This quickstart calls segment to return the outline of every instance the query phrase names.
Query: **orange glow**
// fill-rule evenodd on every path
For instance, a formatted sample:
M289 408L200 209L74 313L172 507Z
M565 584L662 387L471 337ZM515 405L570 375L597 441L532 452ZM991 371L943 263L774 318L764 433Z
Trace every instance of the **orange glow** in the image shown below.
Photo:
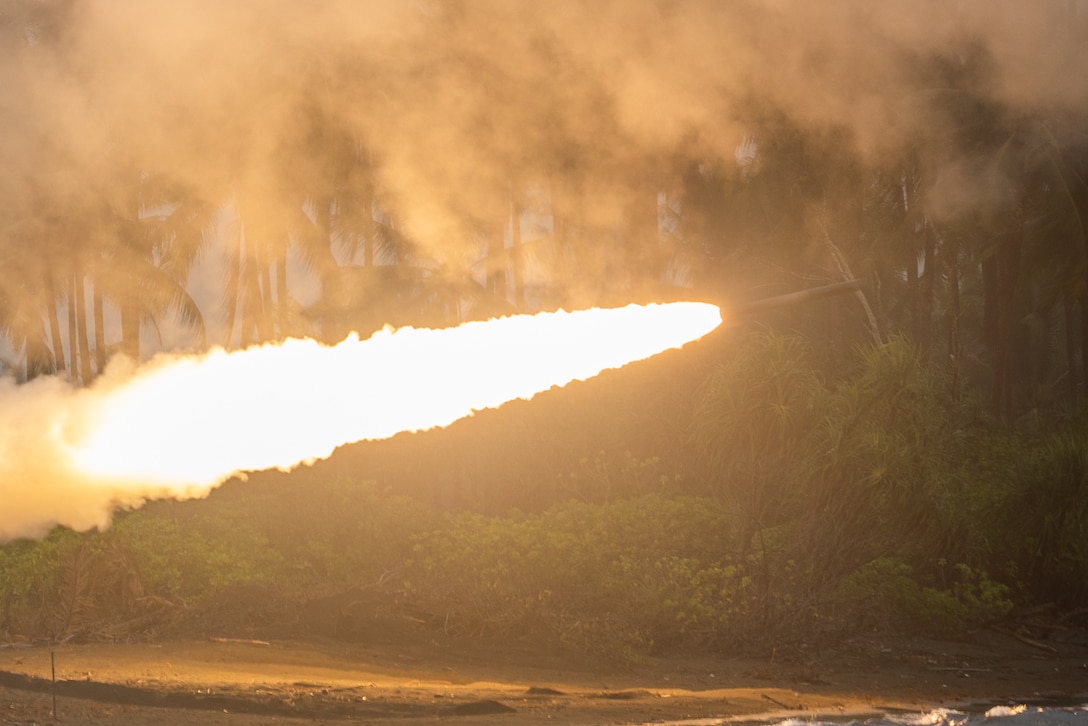
M199 494L239 472L277 468L285 470L326 457L343 444L447 425L471 413L592 376L685 344L708 333L722 323L719 309L711 304L688 302L515 316L443 329L385 329L364 342L354 335L332 348L310 340L293 340L232 352L217 350L205 355L155 360L113 386L108 383L77 400L65 427L71 471L106 487L121 501L140 491L184 497Z

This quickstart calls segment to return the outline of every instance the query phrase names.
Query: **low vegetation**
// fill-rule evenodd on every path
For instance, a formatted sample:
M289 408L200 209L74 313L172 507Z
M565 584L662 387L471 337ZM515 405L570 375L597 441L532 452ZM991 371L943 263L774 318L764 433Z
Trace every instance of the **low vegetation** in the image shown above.
M905 339L858 350L849 369L818 370L799 339L760 333L744 337L732 358L715 368L698 389L684 452L685 471L668 471L656 452L601 452L583 458L576 471L540 473L566 482L547 505L495 514L397 493L369 480L304 471L265 482L233 482L200 502L157 502L119 515L111 529L81 534L59 528L40 541L14 541L0 547L0 636L63 639L155 638L156 613L180 613L234 586L262 586L300 600L371 586L454 637L530 637L629 661L674 650L764 649L786 643L820 642L880 629L951 635L998 621L1013 610L1048 603L1068 613L1085 608L1088 578L1088 424L1079 417L1046 428L1027 422L1018 428L993 424L965 399L953 401L938 370L925 365Z

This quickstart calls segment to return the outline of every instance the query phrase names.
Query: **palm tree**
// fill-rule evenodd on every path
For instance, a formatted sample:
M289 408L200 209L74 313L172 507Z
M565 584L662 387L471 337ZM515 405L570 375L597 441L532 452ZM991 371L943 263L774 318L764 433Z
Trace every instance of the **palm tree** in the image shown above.
M49 176L57 166L50 161L48 140L27 126L25 114L33 102L27 91L33 87L31 79L16 76L13 83L10 78L4 113L12 115L2 123L11 132L4 134L0 153L8 162L0 186L0 332L10 341L20 357L17 366L22 378L64 370L65 362L56 305L58 297L63 295L63 282L57 278L53 268L60 246L56 230L56 214L29 214L28 210L40 211L46 195L40 190L53 187ZM0 7L0 64L12 69L34 67L22 61L55 40L67 9L62 3L15 0Z
M138 360L141 352L141 330L145 322L158 329L158 321L170 313L196 334L196 347L204 347L207 342L206 326L200 308L186 287L190 270L206 247L207 235L215 209L193 189L163 175L143 172L129 177L135 179L117 192L116 206L110 208L106 227L110 233L107 243L101 246L95 264L96 296L99 290L119 308L121 332L120 350L130 358Z
M39 283L46 280L45 261L22 236L18 227L28 226L27 220L9 226L0 237L0 328L0 333L9 340L19 357L17 367L19 379L25 380L62 370L64 365L63 353L54 356L55 345L60 342L55 330L46 329L44 312L51 307L55 313L55 303L52 289Z

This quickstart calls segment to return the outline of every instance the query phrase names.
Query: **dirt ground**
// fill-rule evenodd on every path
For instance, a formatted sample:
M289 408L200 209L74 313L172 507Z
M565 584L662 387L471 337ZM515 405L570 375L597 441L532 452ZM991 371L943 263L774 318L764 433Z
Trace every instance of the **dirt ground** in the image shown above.
M514 641L489 641L479 638L447 639L422 630L413 639L378 633L347 641L321 635L268 640L227 635L127 644L2 643L0 649L0 724L178 724L182 726L341 723L569 724L716 723L773 719L787 716L843 718L896 710L920 711L937 705L999 703L1049 699L1088 702L1088 642L1081 636L1057 642L1028 644L1009 632L984 630L957 641L870 638L813 654L773 653L764 658L670 657L634 666L618 666Z
M918 712L940 705L1055 699L1088 702L1088 633L1083 627L1034 629L1030 638L1007 627L984 629L949 642L874 635L820 650L780 648L760 657L675 655L631 665L599 660L539 641L451 633L438 616L411 609L379 592L354 590L322 597L291 598L272 588L237 587L193 608L166 607L138 619L142 627L89 627L63 643L12 638L0 643L0 724L178 724L182 726L341 723L570 724L717 723L799 717L849 718L899 709Z

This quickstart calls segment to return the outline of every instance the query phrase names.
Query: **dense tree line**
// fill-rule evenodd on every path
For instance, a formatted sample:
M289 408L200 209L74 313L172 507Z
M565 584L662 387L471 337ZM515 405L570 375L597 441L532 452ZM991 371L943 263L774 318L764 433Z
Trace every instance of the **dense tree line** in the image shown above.
M732 328L675 354L436 431L355 447L306 472L307 493L266 495L233 482L204 503L159 505L123 516L117 529L80 538L60 529L43 542L0 547L4 627L90 634L112 608L135 618L137 602L115 603L126 577L169 602L198 598L228 583L335 590L372 577L463 634L541 628L567 643L634 656L667 642L711 648L849 630L878 620L949 630L986 623L1020 605L1055 604L1074 613L1085 605L1088 457L1082 409L1088 376L1088 115L1079 97L1024 100L1003 91L1010 70L991 40L966 30L927 44L889 44L896 68L874 91L887 132L753 85L697 84L643 67L630 74L658 89L675 85L677 108L630 107L632 87L598 71L609 63L561 34L539 13L514 18L501 2L431 4L409 20L427 42L384 64L385 36L299 55L269 66L200 108L173 108L169 96L188 87L156 80L161 95L83 122L87 144L64 143L63 121L34 116L64 108L41 100L57 77L109 95L82 46L88 3L11 2L0 15L0 63L14 91L0 109L10 166L0 174L0 326L20 380L55 374L88 385L118 352L137 359L159 348L156 331L181 321L199 346L241 346L303 334L332 342L391 323L441 326L513 312L679 298L721 303ZM730 313L770 295L854 279L863 284L840 298L735 319ZM191 272L215 247L227 260L217 286L195 297ZM1086 17L1054 3L1056 44L1086 34ZM71 592L78 572L111 572L99 591ZM142 128L172 114L199 119L148 138ZM671 21L653 3L632 3L634 17ZM318 293L300 302L295 275L316 279ZM650 61L669 57L653 37L640 37ZM725 32L717 5L692 2ZM682 124L710 108L723 122ZM359 479L374 479L398 496L379 496Z

